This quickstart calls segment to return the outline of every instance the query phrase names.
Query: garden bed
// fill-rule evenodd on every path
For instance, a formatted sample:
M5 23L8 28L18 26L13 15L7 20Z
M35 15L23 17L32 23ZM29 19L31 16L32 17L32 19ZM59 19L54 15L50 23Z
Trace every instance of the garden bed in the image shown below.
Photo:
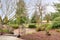
M54 30L51 30L49 31L51 35L50 36L46 35L46 32L44 31L37 32L32 34L25 35L20 38L23 38L25 40L60 40L60 32L58 32Z

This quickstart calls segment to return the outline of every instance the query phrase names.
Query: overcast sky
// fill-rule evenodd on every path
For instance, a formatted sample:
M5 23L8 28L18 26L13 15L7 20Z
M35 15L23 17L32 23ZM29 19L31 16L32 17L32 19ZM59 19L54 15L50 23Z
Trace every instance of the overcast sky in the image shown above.
M55 12L55 10L53 6L52 7L53 3L60 3L59 0L42 0L42 4L45 5L45 4L49 4L50 5L46 7L47 9L46 8L46 13L53 12ZM35 4L37 0L25 0L27 6L29 11L28 10L29 16L31 16L34 11L33 9Z
M15 14L16 10L15 10L16 4L18 2L16 0L1 0L1 5L3 6L0 8L0 15L2 18L4 18L6 14L8 16L8 18L12 18ZM9 8L8 7L9 7ZM8 8L8 9L7 9Z
M54 7L50 5L53 5L53 1L55 3L60 3L58 0L42 0L42 4L45 5L45 4L49 4L49 5L46 10L47 13L51 12L55 12ZM31 18L31 16L34 11L33 9L35 4L37 0L24 0L26 3L28 10L29 15ZM5 11L5 6L6 6L4 2L7 0L2 0L2 4L4 4L3 7ZM3 13L1 9L0 10L0 15L4 14ZM15 12L16 11L12 12L15 13ZM13 15L13 14L12 13L12 15ZM11 15L10 14L10 16L11 16Z

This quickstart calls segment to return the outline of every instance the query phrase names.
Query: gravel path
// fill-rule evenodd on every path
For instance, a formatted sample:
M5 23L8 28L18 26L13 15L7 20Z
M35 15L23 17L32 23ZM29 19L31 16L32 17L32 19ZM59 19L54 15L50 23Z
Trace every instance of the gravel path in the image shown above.
M21 39L16 37L8 36L0 36L0 40L23 40Z
M36 30L34 29L26 28L25 30L21 30L20 28L20 35L23 35L24 33L27 34L36 33ZM19 29L15 29L14 31L14 35L18 35L19 33Z

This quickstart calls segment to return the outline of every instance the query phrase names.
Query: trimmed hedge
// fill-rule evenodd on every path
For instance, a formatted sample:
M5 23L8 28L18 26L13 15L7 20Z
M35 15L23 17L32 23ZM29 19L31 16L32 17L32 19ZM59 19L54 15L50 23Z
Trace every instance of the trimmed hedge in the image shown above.
M36 28L36 25L29 25L28 28Z

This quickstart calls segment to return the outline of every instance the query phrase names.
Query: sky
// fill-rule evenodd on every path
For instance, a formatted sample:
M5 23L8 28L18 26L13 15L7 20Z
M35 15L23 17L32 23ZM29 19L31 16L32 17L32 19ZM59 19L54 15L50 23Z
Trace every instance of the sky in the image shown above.
M52 3L60 3L60 1L58 0L42 0L42 5L50 4L46 7L46 13L55 12L56 11L52 5L54 4ZM35 11L33 9L35 4L37 0L25 0L26 4L27 5L29 6L27 6L29 11L28 10L29 16L33 16L32 15L32 13ZM30 18L31 18L32 17L30 17Z
M55 10L53 6L52 7L53 3L60 3L59 0L42 0L42 5L49 4L46 8L46 13L53 12L55 12ZM29 16L30 19L34 11L35 4L37 0L23 0L26 2L26 7L28 8L27 11L29 12L26 12L30 15ZM6 9L5 8L6 6L5 1L7 0L2 0L3 7L2 5L4 12ZM10 18L14 15L16 10L12 12L11 15L7 16ZM4 14L0 8L0 14L2 17L3 19L4 15L1 14ZM10 1L14 2L11 0L10 0ZM15 1L17 0L13 0ZM9 3L9 5L10 5L10 4ZM12 5L12 4L11 3L11 5ZM15 5L14 4L14 6L15 6Z
M15 15L16 9L15 11L16 4L16 0L8 0L10 1L6 0L1 0L1 3L2 7L0 9L0 15L2 18L2 20L5 16L6 15L9 17L7 18L11 18ZM10 7L9 8L9 9L6 8ZM8 6L7 7L7 5L8 5ZM9 14L10 14L10 15L9 16Z

